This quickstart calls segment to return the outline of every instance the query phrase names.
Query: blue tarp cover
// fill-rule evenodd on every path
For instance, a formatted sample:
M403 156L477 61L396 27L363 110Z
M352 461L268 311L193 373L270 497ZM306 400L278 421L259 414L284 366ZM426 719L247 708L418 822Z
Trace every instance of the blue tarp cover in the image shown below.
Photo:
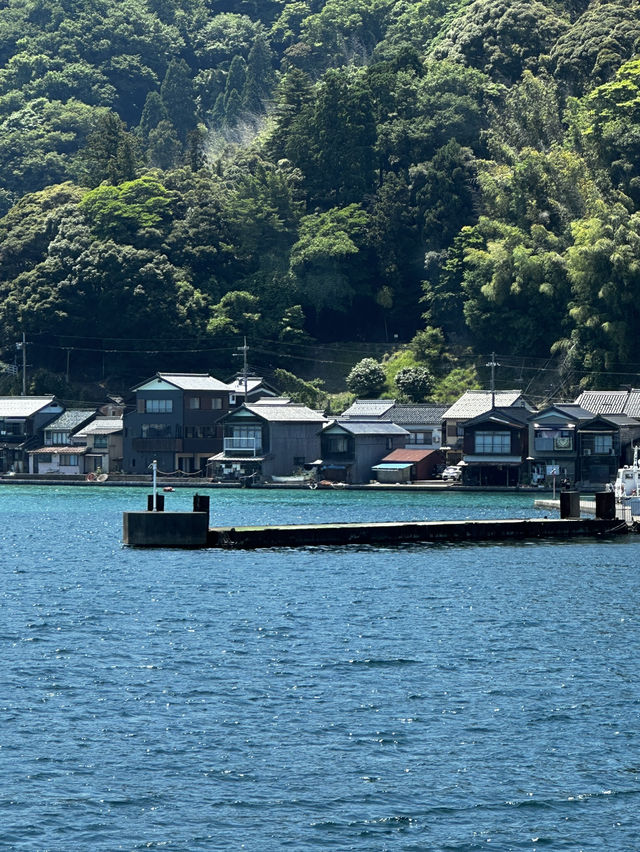
M395 463L382 463L377 465L372 468L372 470L401 470L406 469L412 467L412 462L404 463L397 462Z

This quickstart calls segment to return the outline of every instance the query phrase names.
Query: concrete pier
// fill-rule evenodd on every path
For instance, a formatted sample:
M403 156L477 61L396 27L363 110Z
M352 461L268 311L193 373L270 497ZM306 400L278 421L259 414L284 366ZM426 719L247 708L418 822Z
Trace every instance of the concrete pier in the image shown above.
M615 521L596 519L543 519L517 520L447 521L399 523L298 525L261 527L218 527L208 530L207 547L249 549L272 547L293 547L354 544L373 545L389 545L422 542L496 541L553 538L597 537L624 534L628 531L626 524Z

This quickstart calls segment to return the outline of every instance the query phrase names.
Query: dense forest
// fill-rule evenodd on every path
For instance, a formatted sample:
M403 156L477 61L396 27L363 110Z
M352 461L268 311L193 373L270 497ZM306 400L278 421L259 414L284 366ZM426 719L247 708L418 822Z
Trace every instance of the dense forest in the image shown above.
M640 317L640 4L634 0L471 0L0 0L0 337L5 364L16 360L15 344L27 335L31 367L64 373L71 351L75 373L108 373L126 381L154 368L229 370L245 335L257 363L303 375L311 350L346 340L375 355L397 340L408 344L409 359L400 363L430 371L443 399L452 373L471 384L489 352L529 370L555 369L556 387L611 386L637 379L636 343Z

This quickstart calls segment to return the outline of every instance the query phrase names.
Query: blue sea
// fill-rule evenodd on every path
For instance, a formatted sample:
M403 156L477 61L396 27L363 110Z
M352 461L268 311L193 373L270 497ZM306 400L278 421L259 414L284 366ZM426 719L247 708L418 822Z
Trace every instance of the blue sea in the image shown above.
M640 537L606 541L284 549L249 552L135 550L122 547L122 511L146 508L146 490L103 487L37 487L4 485L0 485L0 640L0 849L22 852L110 852L122 850L387 851L554 850L625 852L639 849L640 777ZM532 495L337 491L249 491L210 491L212 525L537 516ZM190 509L194 491L180 490L166 495L166 509Z

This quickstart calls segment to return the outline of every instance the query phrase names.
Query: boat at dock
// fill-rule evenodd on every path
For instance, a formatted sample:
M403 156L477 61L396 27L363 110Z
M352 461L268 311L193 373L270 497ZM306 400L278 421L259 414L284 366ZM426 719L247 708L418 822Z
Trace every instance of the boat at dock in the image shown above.
M634 446L634 456L632 465L628 465L618 469L616 478L613 488L618 503L623 503L640 496L640 479L639 448Z

